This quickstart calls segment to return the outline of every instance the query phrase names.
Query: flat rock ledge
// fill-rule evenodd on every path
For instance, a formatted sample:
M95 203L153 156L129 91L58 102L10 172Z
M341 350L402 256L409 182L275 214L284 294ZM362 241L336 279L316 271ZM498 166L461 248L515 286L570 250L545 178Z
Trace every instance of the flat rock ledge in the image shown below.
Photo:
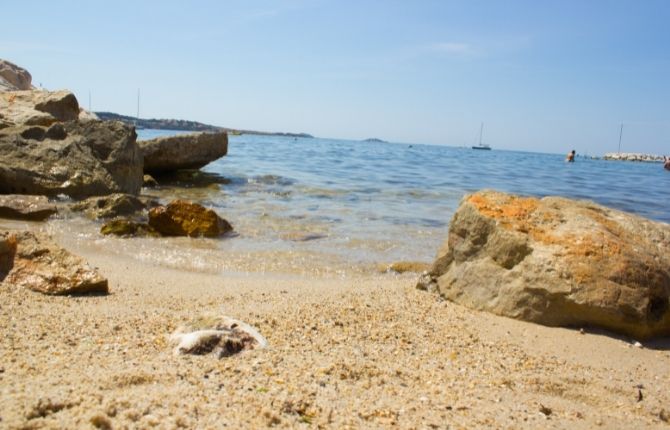
M464 197L450 224L448 237L430 270L420 278L417 287L423 289L436 289L444 298L471 308L550 326L595 327L640 339L670 335L670 225L653 221L586 201L577 201L556 197L535 198L521 197L493 191L481 191Z
M157 174L183 169L198 169L217 159L226 155L228 146L228 137L226 132L218 132L214 133L194 133L165 137L137 142L144 157L144 173Z
M30 195L0 195L0 218L4 218L35 221L41 221L45 220L57 212L56 206L50 202L46 196Z
M96 269L92 268L82 259L55 244L46 234L27 232L10 233L6 232L0 232L0 282L26 288L48 295L103 294L108 294L108 281Z

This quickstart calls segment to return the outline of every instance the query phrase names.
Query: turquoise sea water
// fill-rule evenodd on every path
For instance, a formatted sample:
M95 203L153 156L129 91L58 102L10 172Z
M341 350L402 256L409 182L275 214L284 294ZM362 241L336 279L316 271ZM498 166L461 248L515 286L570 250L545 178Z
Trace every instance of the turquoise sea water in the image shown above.
M405 260L431 261L447 234L448 224L463 195L485 187L519 194L536 196L557 195L590 200L660 221L670 222L670 172L663 169L661 164L606 161L580 158L574 163L564 163L564 155L506 151L476 151L472 149L414 144L397 144L336 140L243 135L230 137L228 155L203 168L205 179L215 182L205 187L167 186L155 191L157 197L166 200L176 197L188 198L214 208L235 227L236 236L220 241L219 248L224 251L273 251L338 261L345 265L366 265ZM138 130L140 139L172 132L166 131Z

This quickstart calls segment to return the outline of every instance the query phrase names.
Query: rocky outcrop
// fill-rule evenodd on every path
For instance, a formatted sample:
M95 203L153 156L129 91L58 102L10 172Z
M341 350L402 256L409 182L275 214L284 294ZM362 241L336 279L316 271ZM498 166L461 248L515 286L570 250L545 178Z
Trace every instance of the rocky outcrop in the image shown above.
M26 125L31 126L42 126L47 127L56 122L61 122L77 120L80 114L78 102L74 94L66 90L56 91L29 90L21 91L0 92L0 112L2 112L2 127Z
M194 236L216 237L224 234L232 230L232 226L225 220L220 217L212 210L197 204L181 200L176 200L165 206L161 206L153 208L149 211L149 225L155 230L161 234L167 236Z
M121 123L93 121L87 122L69 121L71 122L53 124L49 128L36 126L11 127L0 130L0 153L3 159L0 165L0 194L37 194L51 196L65 194L74 197L83 197L108 194L118 192L130 194L138 194L142 184L142 157L136 143L136 135L133 129Z
M142 237L147 236L156 237L160 237L159 233L155 231L152 227L145 223L123 218L119 218L106 222L101 228L100 233L104 235L112 235L124 237Z
M27 288L42 293L51 295L86 294L108 294L108 284L107 280L80 258L70 253L57 245L46 235L28 232L23 232L12 234L5 232L0 234L0 281L9 284Z
M552 326L595 326L641 339L670 334L670 225L651 221L589 202L550 197L541 199L520 197L492 191L483 191L465 197L450 223L449 235L429 273L420 279L418 288L436 288L445 298L472 308L510 317Z
M0 59L0 91L28 90L32 89L32 78L30 74L27 70L16 65L6 60Z
M166 172L181 169L197 169L227 154L228 140L227 133L222 132L216 133L197 133L173 136L138 142L144 158L144 171L151 174Z
M22 220L41 221L58 212L56 206L48 201L48 198L44 196L22 195L0 195L0 218L18 219Z

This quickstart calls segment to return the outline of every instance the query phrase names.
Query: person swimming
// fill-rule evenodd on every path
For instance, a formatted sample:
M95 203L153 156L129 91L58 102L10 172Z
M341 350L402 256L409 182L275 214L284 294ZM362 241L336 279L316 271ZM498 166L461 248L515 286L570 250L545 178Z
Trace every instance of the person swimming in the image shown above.
M670 158L666 156L664 156L664 169L669 170L670 170Z
M569 162L574 162L575 160L576 151L574 150L572 150L566 157L566 161Z

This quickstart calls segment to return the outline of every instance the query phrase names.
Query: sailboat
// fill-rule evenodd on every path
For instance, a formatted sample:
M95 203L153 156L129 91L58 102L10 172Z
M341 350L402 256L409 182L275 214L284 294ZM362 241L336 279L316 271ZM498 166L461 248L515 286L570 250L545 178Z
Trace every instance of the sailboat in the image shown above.
M491 150L491 148L488 144L484 144L482 143L483 125L483 121L481 124L480 131L479 142L477 145L473 145L471 149L482 150Z

